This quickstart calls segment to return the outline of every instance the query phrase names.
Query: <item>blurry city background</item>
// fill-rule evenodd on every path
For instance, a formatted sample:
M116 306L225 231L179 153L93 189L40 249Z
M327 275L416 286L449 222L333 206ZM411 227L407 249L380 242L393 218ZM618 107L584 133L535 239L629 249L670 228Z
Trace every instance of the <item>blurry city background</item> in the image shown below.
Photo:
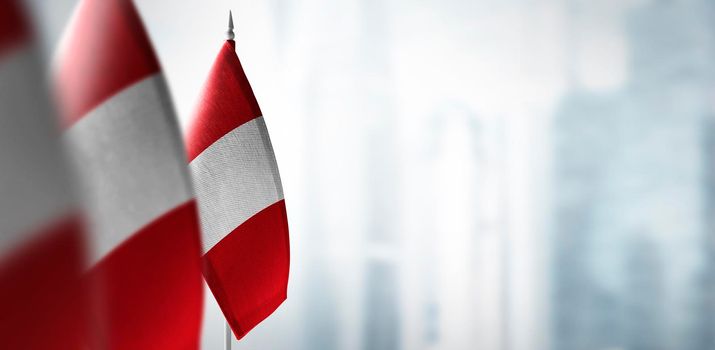
M188 122L199 91L224 37L229 8L236 18L237 50L265 116L282 174L291 230L292 259L289 298L274 314L233 349L360 350L414 349L559 350L715 350L715 3L709 0L260 0L206 1L135 0L163 65L183 127ZM48 63L74 6L75 0L32 0ZM224 320L208 293L203 347L221 349Z

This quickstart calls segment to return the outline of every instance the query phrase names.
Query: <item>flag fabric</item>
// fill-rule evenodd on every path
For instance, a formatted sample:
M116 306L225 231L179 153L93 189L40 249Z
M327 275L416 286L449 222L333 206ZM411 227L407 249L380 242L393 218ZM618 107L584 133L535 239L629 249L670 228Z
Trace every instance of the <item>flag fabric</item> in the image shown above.
M236 337L240 339L275 310L286 299L289 268L289 246L286 210L281 182L273 150L262 114L235 51L235 42L229 39L223 46L213 65L199 101L197 110L188 130L187 147L201 217L204 277Z
M160 66L137 11L131 0L81 0L61 46L56 65L56 84L69 151L77 170L91 233L90 268L87 276L96 299L98 324L101 328L91 346L110 349L194 349L198 348L202 308L202 288L198 216L177 121Z
M84 270L84 250L83 232L66 160L64 156L39 54L33 41L32 31L18 2L14 0L0 1L0 296L0 349L79 349L86 330L86 318L81 277Z

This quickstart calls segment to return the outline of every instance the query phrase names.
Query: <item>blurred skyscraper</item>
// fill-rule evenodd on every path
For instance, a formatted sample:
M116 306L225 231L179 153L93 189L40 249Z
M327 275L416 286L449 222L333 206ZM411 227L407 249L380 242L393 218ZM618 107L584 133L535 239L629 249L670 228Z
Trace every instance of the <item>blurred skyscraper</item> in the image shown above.
M712 237L705 215L708 201L703 194L709 151L703 146L704 128L712 114L712 76L715 66L713 51L713 13L710 1L651 1L634 8L625 24L630 65L625 86L610 92L591 92L576 84L563 100L554 122L554 197L552 308L552 343L556 349L587 349L610 348L637 349L707 349L713 331L703 326L704 293L711 293L702 281L711 280L707 252L702 248Z
M366 350L397 350L401 348L401 318L399 298L401 281L398 271L401 256L399 239L400 207L399 169L402 164L397 147L398 132L394 104L394 95L389 87L394 85L389 51L392 35L389 24L390 13L384 0L363 0L358 3L359 19L359 29L356 41L358 60L357 98L366 122L365 137L368 141L365 145L366 161L364 170L365 188L373 189L367 193L365 205L366 220L365 284L362 348Z

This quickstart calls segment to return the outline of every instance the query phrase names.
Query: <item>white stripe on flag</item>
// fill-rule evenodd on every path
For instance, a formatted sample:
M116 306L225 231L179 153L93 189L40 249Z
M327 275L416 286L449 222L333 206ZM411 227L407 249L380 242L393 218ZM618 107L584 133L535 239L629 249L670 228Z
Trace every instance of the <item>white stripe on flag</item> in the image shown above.
M258 117L236 128L222 137L205 150L190 163L201 216L203 253L207 253L218 242L248 219L267 207L283 198L283 192L275 158L263 117Z
M44 80L39 53L28 44L14 49L0 57L0 162L2 169L0 173L0 254L23 242L38 229L65 215L74 208L74 198L71 193L69 176L60 145L55 116L50 105L50 99L44 85Z
M175 118L162 74L156 74L126 88L87 114L68 130L65 136L81 180L80 188L84 197L92 232L92 265L115 248L141 228L192 197L189 180L185 169L186 157L181 144Z

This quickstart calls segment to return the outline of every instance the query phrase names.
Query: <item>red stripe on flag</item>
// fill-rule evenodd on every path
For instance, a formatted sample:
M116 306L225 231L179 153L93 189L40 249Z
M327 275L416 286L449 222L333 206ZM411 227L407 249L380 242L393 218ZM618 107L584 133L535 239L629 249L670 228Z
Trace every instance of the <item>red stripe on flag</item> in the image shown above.
M107 99L133 83L160 71L159 64L137 11L131 0L86 0L81 3L74 23L58 65L58 94L63 106L63 124L69 126Z
M109 325L100 338L105 344L99 344L98 348L117 349L197 349L199 344L202 304L201 262L199 256L198 224L195 200L191 200L159 218L135 234L106 257L91 272L92 284L99 297L105 298L106 302L100 301L99 317L106 318L98 324Z
M30 235L36 237L12 252L10 256L3 257L0 263L0 309L2 313L0 317L0 349L64 349L71 350L81 348L83 338L87 336L86 321L88 316L81 281L81 277L84 270L84 249L82 227L79 219L75 216L51 224L43 231Z
M205 255L203 260L205 277L221 308L236 336L240 339L275 310L287 297L287 285L290 261L288 231L285 203L282 199L252 217L237 228L217 244Z
M230 131L262 114L235 50L233 41L227 41L223 46L211 70L198 103L198 107L186 138L189 161L192 160L212 144Z

